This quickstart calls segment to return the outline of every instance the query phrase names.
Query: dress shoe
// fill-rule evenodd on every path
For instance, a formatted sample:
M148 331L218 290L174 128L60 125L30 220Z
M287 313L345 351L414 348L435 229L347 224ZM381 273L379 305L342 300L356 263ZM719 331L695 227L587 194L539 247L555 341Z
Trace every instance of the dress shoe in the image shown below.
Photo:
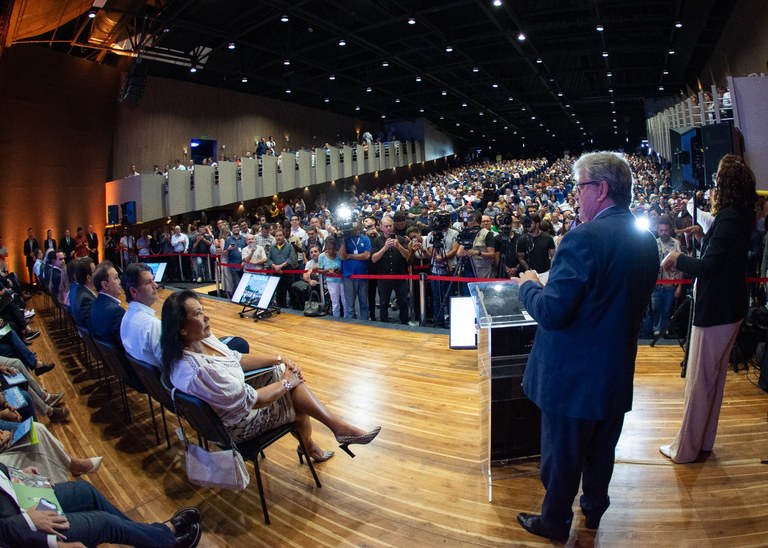
M202 531L200 524L198 523L192 525L186 533L182 534L176 534L176 541L174 547L177 548L195 548L201 539Z
M179 510L171 517L170 522L173 526L175 530L177 538L181 536L185 535L191 531L193 527L199 524L201 520L201 512L196 508L192 507L188 507Z
M25 310L24 313L25 319L29 320L30 319L34 317L36 313L34 309L29 309L31 310Z
M47 415L51 422L61 422L65 421L69 418L70 414L70 410L65 407L49 407L49 411Z
M86 460L90 461L90 468L86 471L83 472L73 473L73 477L79 477L83 475L93 473L97 471L100 467L103 461L103 457L100 456L96 457L92 457Z
M40 335L40 331L31 331L28 333L24 334L24 339L27 341L31 341L39 337Z
M347 453L350 457L354 458L355 456L353 452L347 447L352 444L358 444L363 445L368 444L376 438L382 428L380 426L367 433L359 436L336 436L336 441L340 444L339 447Z
M49 393L45 399L44 403L49 406L53 407L60 403L64 396L64 393Z
M663 445L659 447L659 449L660 453L667 457L671 459L671 445Z
M603 516L598 516L590 515L582 506L582 512L585 517L585 526L587 529L594 530L598 529L600 524L601 518Z
M533 534L543 537L562 542L567 540L570 535L570 523L567 527L557 528L544 522L540 515L524 513L519 513L517 516L518 521L525 530Z
M314 463L318 463L326 461L333 457L335 453L333 451L325 450L322 456L318 457L310 456L310 457ZM303 464L303 460L305 455L300 445L297 448L297 453L301 464Z
M45 363L40 366L35 368L33 371L36 376L40 376L52 370L55 366L55 364L51 363L47 363L46 365Z

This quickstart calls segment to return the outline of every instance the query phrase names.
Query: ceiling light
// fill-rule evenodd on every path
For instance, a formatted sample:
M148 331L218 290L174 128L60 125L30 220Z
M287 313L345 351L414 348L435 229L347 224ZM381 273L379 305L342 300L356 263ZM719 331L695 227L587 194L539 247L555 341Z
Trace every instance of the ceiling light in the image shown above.
M422 108L420 108L419 111L420 113L424 113L424 109Z
M288 59L285 59L283 62L283 63L285 66L289 66L291 63L292 62Z
M416 76L415 81L417 82L421 82L422 80L422 78L420 76Z
M447 95L447 91L446 90L442 90L441 94L442 96L446 96Z
M502 0L494 0L493 2L493 6L498 7L502 6Z
M664 70L663 73L663 75L668 75L669 73L669 71L668 70Z
M90 10L88 13L88 18L92 19L95 18L96 14L96 11L94 10Z
M603 57L606 58L607 58L609 54L608 53L607 51L603 51L602 54Z
M477 73L479 72L479 68L477 67L473 67L472 71L473 73Z
M601 24L597 24L596 29L597 32L603 32L604 30L604 26Z
M662 91L664 90L664 86L662 85L660 85L658 89L660 90L658 91Z
M407 22L408 22L409 25L415 25L416 23L416 21L414 17L410 17Z
M193 64L190 68L190 72L192 73L196 73L197 71L197 67L194 65Z
M389 62L387 60L383 60L382 63L382 67L387 67L389 66Z
M670 48L668 51L669 56L670 55L674 55L675 54L675 50Z
M515 99L511 96L509 96L508 99L508 101L512 101Z
M463 102L461 106L463 107L467 107L467 103L465 102Z
M447 45L445 48L445 50L448 54L449 53L453 52L453 47L451 45Z
M456 127L459 127L460 125L460 123L458 122L455 123Z
M359 111L360 110L360 106L356 106L355 109L355 111Z
M567 108L571 108L571 105L570 104L566 104L565 107Z
M331 100L327 97L325 97L324 100L325 103L329 103L330 101Z
M383 113L381 116L382 119L385 119L386 117L385 113L384 115Z
M283 15L280 20L280 21L284 23L289 21L289 19L288 15Z
M400 103L400 99L398 98L396 98L395 101L395 103Z
M563 97L563 93L562 92L558 92L557 95L559 97Z
M534 116L533 114L531 117L531 120L535 120L536 118L535 114Z
M681 21L677 21L675 24L675 27L678 28L682 28L683 24Z
M470 133L474 133L474 130L472 129L470 129Z
M520 32L517 37L518 41L522 42L526 40L526 35L522 32Z
M291 94L291 89L289 88L285 90L286 95L287 94Z
M539 57L536 59L536 63L538 64L542 64L543 63L543 59Z
M248 80L247 76L243 76L241 80L242 83L247 83L248 81Z
M608 71L610 72L607 72L607 77L610 78L612 77L612 72Z
M482 116L484 115L484 112L480 111L482 112L479 112L479 115Z
M440 120L444 120L444 116L440 116L439 119Z
M609 91L607 92L612 94L614 90L611 88L610 88L607 90Z
M329 80L335 80L336 78L334 74L332 74L329 76Z
M340 39L338 43L338 45L342 47L345 46L346 46L346 41L344 39Z
M492 85L492 89L493 87L494 89L498 88L498 84L497 83L493 83Z
M372 87L368 86L366 89L366 92L370 93L371 91L372 93Z
M504 130L508 130L508 126L504 126L503 130L504 128Z
M234 50L236 48L236 44L234 42L230 42L227 47L228 47L229 50Z

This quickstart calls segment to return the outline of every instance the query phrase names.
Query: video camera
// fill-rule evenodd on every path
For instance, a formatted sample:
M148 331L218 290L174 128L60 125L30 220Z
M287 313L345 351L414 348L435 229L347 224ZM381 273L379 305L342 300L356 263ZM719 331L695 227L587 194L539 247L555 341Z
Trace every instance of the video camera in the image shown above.
M500 234L508 236L512 229L513 222L513 218L511 214L507 213L502 213L496 219L498 228L499 227Z
M461 231L457 237L458 244L467 248L471 248L478 233L480 232L481 228L480 226L474 226L465 228Z
M340 238L351 238L354 234L354 229L355 219L353 219L352 212L347 206L343 205L336 210L337 227L340 233Z

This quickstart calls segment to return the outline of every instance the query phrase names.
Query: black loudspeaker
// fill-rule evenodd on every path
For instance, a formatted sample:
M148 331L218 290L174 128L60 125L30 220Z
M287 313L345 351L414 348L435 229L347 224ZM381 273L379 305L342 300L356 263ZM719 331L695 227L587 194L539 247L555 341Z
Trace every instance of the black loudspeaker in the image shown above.
M125 102L134 107L140 105L143 96L146 78L146 70L143 64L136 63L130 69L123 83L120 99L121 102Z
M119 223L119 210L118 205L108 205L107 222L108 225L115 225Z
M704 154L704 160L705 182L708 186L712 184L712 175L716 173L721 159L727 154L741 154L740 140L730 121L701 127L701 135Z

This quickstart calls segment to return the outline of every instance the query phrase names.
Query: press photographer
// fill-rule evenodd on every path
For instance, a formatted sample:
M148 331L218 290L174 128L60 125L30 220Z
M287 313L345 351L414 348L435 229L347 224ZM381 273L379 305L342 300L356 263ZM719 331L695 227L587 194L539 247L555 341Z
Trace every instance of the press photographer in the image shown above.
M464 277L470 275L477 278L493 278L493 261L495 257L495 237L493 232L480 226L482 214L476 210L469 213L467 217L467 226L458 236L459 246L457 255L462 261L462 268ZM468 272L467 259L470 261L472 273Z
M434 217L431 231L427 236L424 244L431 263L430 274L434 276L451 276L456 263L456 254L459 248L459 244L457 240L458 232L451 227L451 215L447 213L440 213ZM433 318L435 327L446 327L444 309L444 304L450 283L444 281L430 280L430 286L432 297Z
M513 216L507 213L503 213L497 217L497 224L499 229L499 233L495 235L494 243L495 253L496 277L501 278L509 278L515 276L521 271L520 266L520 262L517 251L517 246L520 237L513 231Z
M541 230L541 219L539 215L535 213L523 219L524 232L517 245L518 254L523 270L532 269L539 273L548 272L551 266L551 262L556 250L554 239L551 235Z

